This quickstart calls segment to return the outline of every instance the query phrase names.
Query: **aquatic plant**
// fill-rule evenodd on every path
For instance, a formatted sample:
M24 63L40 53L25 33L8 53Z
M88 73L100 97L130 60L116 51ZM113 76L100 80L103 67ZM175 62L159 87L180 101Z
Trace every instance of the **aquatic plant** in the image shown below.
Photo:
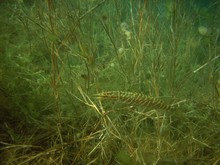
M0 2L0 19L2 23L0 29L0 89L0 164L130 164L216 164L220 163L219 154L220 128L219 97L219 33L218 29L220 13L216 9L220 7L217 1L207 8L206 17L194 1L188 3L178 0L163 1L157 0L142 1L124 0L99 0L27 1L18 0ZM212 29L212 33L206 35L206 29L197 29L201 24Z

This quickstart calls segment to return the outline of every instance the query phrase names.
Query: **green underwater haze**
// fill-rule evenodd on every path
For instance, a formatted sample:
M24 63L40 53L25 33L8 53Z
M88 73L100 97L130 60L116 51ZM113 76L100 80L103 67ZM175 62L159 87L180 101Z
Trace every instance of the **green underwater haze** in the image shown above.
M220 2L216 0L209 1L203 0L186 1L180 0L62 0L0 0L0 7L0 143L0 164L7 165L52 164L63 165L145 165L151 164L160 165L184 165L213 164L220 164Z

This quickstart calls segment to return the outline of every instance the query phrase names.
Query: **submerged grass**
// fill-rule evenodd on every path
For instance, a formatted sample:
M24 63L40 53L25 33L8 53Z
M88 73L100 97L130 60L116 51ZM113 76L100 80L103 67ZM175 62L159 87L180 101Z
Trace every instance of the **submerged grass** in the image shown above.
M209 12L203 11L204 15L200 14L199 8L192 4L186 6L185 2L175 1L146 1L140 2L123 0L119 2L115 0L73 1L66 0L62 2L48 0L44 1L16 1L1 2L0 18L2 22L0 38L0 116L0 163L5 164L125 164L220 164L220 111L219 48L219 6L217 1L210 6L215 11ZM204 16L212 29L205 27L199 28L201 23L197 20L204 21ZM93 96L106 99L97 99Z

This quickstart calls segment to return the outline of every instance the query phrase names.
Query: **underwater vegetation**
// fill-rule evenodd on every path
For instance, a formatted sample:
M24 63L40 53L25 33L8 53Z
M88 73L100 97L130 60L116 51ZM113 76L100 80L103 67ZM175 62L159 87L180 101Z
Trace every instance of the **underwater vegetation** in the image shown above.
M220 19L220 4L218 0L208 1L154 0L64 0L60 1L52 0L2 0L0 4L0 111L0 164L11 165L41 164L74 165L145 165L149 164L166 165L179 164L177 165L220 164Z

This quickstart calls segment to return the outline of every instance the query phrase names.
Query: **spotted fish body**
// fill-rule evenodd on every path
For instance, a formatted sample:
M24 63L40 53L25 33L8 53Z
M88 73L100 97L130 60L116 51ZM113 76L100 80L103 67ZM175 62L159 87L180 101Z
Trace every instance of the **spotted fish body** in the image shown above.
M116 91L107 91L105 92L99 93L95 95L96 98L103 99L112 99L119 100L127 104L134 106L141 106L149 108L160 109L167 110L172 108L172 107L161 100L157 99L158 98L149 97L143 94L139 93L128 92Z

